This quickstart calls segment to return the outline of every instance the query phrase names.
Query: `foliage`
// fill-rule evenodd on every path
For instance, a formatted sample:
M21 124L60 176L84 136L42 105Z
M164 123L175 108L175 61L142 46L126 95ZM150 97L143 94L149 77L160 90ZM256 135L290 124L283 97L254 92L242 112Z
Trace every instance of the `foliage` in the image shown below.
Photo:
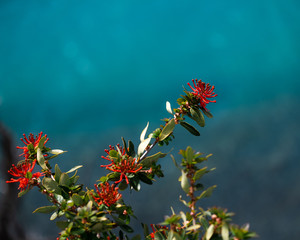
M65 152L58 149L52 149L45 146L48 140L47 136L41 132L38 136L30 135L21 139L25 145L18 148L23 150L24 159L19 162L17 166L13 165L9 172L13 177L7 183L18 182L20 191L18 196L21 197L35 186L50 201L50 205L37 208L33 213L41 213L50 214L50 221L56 220L56 224L61 230L57 239L61 240L68 239L131 239L127 234L135 232L130 225L131 218L135 217L132 208L124 201L120 192L127 189L140 191L142 183L152 185L155 179L165 176L158 161L168 155L159 151L149 156L153 148L157 146L169 145L174 137L174 128L180 125L193 135L199 136L200 132L192 125L186 121L186 116L201 127L205 127L205 116L212 119L212 115L206 107L208 103L216 101L207 99L218 96L213 92L215 87L195 79L192 86L188 83L192 91L184 90L184 94L177 101L179 108L172 109L170 103L166 102L166 108L171 117L164 119L162 125L146 137L149 122L141 134L139 145L136 149L132 141L127 142L122 137L122 145L110 146L105 151L106 155L101 157L107 162L101 166L110 172L105 176L100 177L94 188L83 188L82 184L77 183L79 178L77 171L81 166L76 166L69 171L63 172L57 164L52 169L51 160ZM180 150L181 160L179 164L171 154L174 163L182 173L179 179L181 187L185 195L185 200L181 195L179 199L188 210L175 213L172 209L172 215L168 217L160 224L151 224L152 232L150 233L147 225L143 224L144 234L144 239L165 240L174 240L217 239L230 240L247 239L257 236L254 232L249 232L249 225L241 227L231 224L231 214L225 209L215 207L205 210L196 206L199 201L211 195L216 186L211 186L205 189L200 181L204 175L213 170L201 165L211 157L195 151L189 146L184 150ZM40 172L31 173L36 169L36 165L40 165ZM142 236L136 235L132 239L139 240Z

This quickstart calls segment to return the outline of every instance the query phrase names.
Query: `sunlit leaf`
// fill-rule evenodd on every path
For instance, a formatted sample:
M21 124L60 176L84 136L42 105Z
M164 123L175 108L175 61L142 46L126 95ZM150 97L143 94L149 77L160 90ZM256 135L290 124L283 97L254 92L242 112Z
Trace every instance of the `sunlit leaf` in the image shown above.
M159 152L155 154L147 157L140 162L144 167L151 167L152 163L158 162L156 161L160 158L166 157L165 156L168 154Z
M190 189L189 181L185 172L183 171L182 170L181 181L181 186L183 190L187 193L189 193L189 187Z
M48 177L44 177L42 181L42 185L50 192L53 192L59 194L61 193L61 189L59 188L58 183L53 180L52 179Z
M47 170L47 167L45 163L45 159L41 150L41 148L37 148L37 160L40 166L45 170Z
M211 239L212 236L214 232L214 226L212 223L208 228L205 235L205 239L207 240Z
M168 137L173 131L175 127L175 120L173 119L171 119L162 130L159 136L159 141L162 141Z
M65 151L58 149L52 149L49 151L48 152L55 155L59 155L66 152L67 151Z
M70 173L75 171L80 168L84 166L83 165L80 165L76 166L72 168L68 171L65 173Z
M168 100L166 103L166 110L171 114L173 114L170 102Z
M46 141L46 136L43 136L40 140L38 146L38 148L43 149L45 141Z
M207 173L207 167L205 167L196 171L193 178L195 179L193 180L196 180L200 179L203 175Z
M229 229L227 224L225 222L222 226L221 231L221 235L223 240L229 240Z
M141 142L139 146L138 147L138 155L140 156L144 151L150 142L151 141L151 137L148 138Z
M142 132L140 136L140 140L142 143L145 139L145 135L147 131L149 125L149 121L146 126Z

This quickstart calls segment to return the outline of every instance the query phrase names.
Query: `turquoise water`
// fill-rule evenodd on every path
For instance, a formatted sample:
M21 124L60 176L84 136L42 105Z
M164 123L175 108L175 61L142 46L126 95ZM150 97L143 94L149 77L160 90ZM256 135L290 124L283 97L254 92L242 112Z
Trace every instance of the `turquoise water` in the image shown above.
M283 1L278 0L244 1L110 1L0 1L0 120L10 128L16 139L23 133L45 131L51 138L52 143L72 151L72 144L84 144L85 148L79 156L97 150L97 154L91 156L95 158L102 154L103 147L113 143L106 140L118 141L120 135L136 138L149 120L154 128L159 124L158 120L166 116L165 101L169 100L175 107L176 99L182 92L182 87L193 78L200 78L215 85L218 94L217 103L209 106L215 115L222 116L237 111L248 119L247 114L258 109L260 115L277 105L281 108L288 100L296 106L284 114L288 116L298 110L300 79L299 59L300 55L300 2L291 0ZM220 120L216 117L214 124L218 125ZM233 121L238 122L233 115ZM281 124L286 123L283 118ZM90 144L94 150L89 149Z

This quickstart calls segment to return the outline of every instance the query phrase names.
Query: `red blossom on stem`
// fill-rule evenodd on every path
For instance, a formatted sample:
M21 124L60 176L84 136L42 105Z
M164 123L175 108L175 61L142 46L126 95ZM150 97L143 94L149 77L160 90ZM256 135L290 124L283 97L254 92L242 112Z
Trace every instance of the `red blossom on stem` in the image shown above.
M30 162L26 160L25 162L16 166L13 164L10 170L7 171L13 176L17 178L16 179L12 178L8 181L5 181L8 183L19 182L19 187L17 188L22 190L21 191L25 189L35 182L30 180L37 179L43 175L43 174L39 172L31 174L35 166L36 162L36 160L34 160L31 164Z
M119 188L117 186L116 188L114 184L111 185L111 187L107 181L105 184L100 183L100 190L97 185L98 184L93 185L95 186L98 197L93 195L92 195L94 199L99 205L104 204L109 207L117 202L122 196L118 191Z
M202 80L192 79L192 80L194 87L194 88L192 87L190 83L188 83L189 87L193 90L192 94L200 101L199 103L202 108L207 111L209 110L206 108L206 104L207 104L210 102L216 102L216 100L210 100L207 98L212 98L217 96L218 95L213 92L215 87L210 85L210 84L202 82Z
M111 156L105 157L103 156L101 157L111 162L110 164L106 165L101 165L101 167L105 167L106 169L111 171L120 173L120 179L114 183L119 183L125 178L127 184L129 184L129 181L127 175L129 173L136 173L142 169L142 165L140 165L136 159L131 157L127 154L125 153L125 149L124 149L118 145L117 144L117 148L121 151L118 152L121 153L121 159L114 161L115 160L109 157ZM111 145L109 146L110 150L114 150L115 149ZM110 151L106 149L105 151L108 155Z
M29 155L30 156L29 152L28 145L32 144L35 149L39 144L40 141L42 137L43 132L40 132L37 136L33 137L35 136L31 133L29 134L28 139L25 134L23 134L24 138L23 140L21 137L21 141L26 145L23 147L21 147L17 146L18 149L23 149L23 153L19 156L24 155L26 160L27 158L28 160ZM44 135L46 139L44 143L44 144L50 139L46 137L48 136L46 135Z

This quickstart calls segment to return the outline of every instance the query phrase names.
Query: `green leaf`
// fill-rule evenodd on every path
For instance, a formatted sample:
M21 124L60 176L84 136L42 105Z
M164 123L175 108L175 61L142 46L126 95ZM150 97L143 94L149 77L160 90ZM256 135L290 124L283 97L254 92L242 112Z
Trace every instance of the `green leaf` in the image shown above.
M32 188L28 188L18 193L18 197L22 197L24 195L28 192L30 192L28 191Z
M155 231L154 240L164 240L165 238L162 234L161 232L157 231L156 233Z
M175 159L173 155L172 154L170 155L175 166L180 169L180 168Z
M25 176L27 179L31 179L32 178L32 174L29 170L28 172L26 172Z
M199 200L206 197L210 197L213 191L216 187L216 185L215 185L213 186L212 186L207 189L201 193L199 197L197 197L197 200Z
M39 164L43 169L47 170L47 167L45 163L45 159L42 152L41 148L38 148L37 151L37 160Z
M181 181L181 186L183 190L187 193L189 193L189 187L190 189L189 181L185 172L182 170Z
M159 136L159 141L163 141L165 139L171 134L172 134L173 131L175 127L175 120L173 119L171 119L162 130Z
M60 177L62 173L62 172L57 164L55 166L55 181L58 182L59 182Z
M194 225L193 225L187 228L186 230L189 231L193 231L198 229L202 226L198 224Z
M200 133L191 125L186 122L182 121L180 123L181 127L182 126L186 129L192 134L196 136L200 136Z
M126 143L125 139L122 137L121 137L123 144L123 146L125 150L126 154L128 154L129 156L129 154Z
M40 207L33 211L33 213L44 213L48 214L51 213L57 209L57 206L53 205L49 206L44 206Z
M71 184L70 178L67 173L62 173L60 178L59 183L62 187L63 186L69 187Z
M57 221L56 223L57 227L61 229L62 230L64 230L68 227L69 223L68 221Z
M72 199L75 204L75 205L79 206L83 205L84 202L81 196L77 194L73 194L72 197Z
M132 240L141 240L141 236L139 234L135 235L135 236L130 239Z
M142 172L139 172L137 175L139 179L143 182L147 184L152 185L153 183L151 179L146 176L148 175Z
M194 155L194 151L193 150L189 145L186 150L186 159L188 164L191 164L193 160Z
M213 118L213 115L209 112L203 109L201 109L204 114L209 118Z
M212 223L208 228L205 235L205 239L208 240L211 238L214 232L214 226Z
M123 191L123 190L127 189L128 185L124 179L119 185L119 190Z
M202 113L199 109L195 108L190 108L190 112L192 119L196 121L199 126L204 127L205 125L205 121L204 117Z
M203 167L205 168L200 169L195 172L194 177L193 177L195 181L199 179L205 174L207 173L207 167Z
M103 223L99 222L97 223L90 229L97 232L101 232L102 229L103 231L103 226L104 228Z
M135 157L133 156L135 156L134 143L133 145L132 141L129 140L128 142L129 148L128 152L129 156Z
M148 224L141 223L141 224L143 228L143 232L145 237L149 235L149 229L147 225Z
M57 212L55 212L51 215L50 219L51 221L55 220L58 216Z
M58 183L53 180L52 179L48 177L44 177L42 181L42 185L50 192L53 192L59 194L61 193L61 189L59 188Z
M182 200L182 196L180 194L179 199L186 207L190 207L190 203L189 205L183 198Z
M172 230L168 233L168 237L167 240L182 240L182 239L179 234L175 232Z
M144 167L148 167L147 168L152 166L152 163L156 163L159 158L162 158L166 156L168 154L159 152L155 154L147 157L140 162Z
M72 168L68 171L65 173L70 173L75 171L80 168L84 166L83 165L80 165L76 166Z
M43 149L46 138L44 135L40 140L38 146L38 148Z
M133 231L134 230L123 221L117 217L112 215L112 217L115 221L120 227L121 229L127 232L132 233Z
M229 240L229 229L227 224L225 222L222 226L221 231L221 235L223 240Z

